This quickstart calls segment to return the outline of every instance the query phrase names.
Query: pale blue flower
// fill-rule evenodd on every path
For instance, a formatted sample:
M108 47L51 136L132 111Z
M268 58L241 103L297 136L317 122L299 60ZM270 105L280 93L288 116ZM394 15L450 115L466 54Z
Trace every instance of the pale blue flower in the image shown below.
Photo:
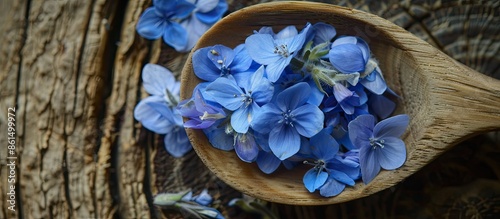
M251 77L249 83L239 84L231 77L228 78L224 77L219 78L207 86L205 92L225 108L233 112L231 116L231 125L234 130L239 133L246 133L250 126L254 113L261 108L262 105L270 101L273 95L274 88L267 78L264 77L264 68L262 65Z
M142 76L144 89L151 95L138 103L134 110L134 115L135 119L142 123L144 127L158 134L165 134L164 141L166 150L174 157L181 157L192 149L191 145L183 126L182 118L176 108L179 98L179 88L180 84L169 70L159 65L151 64L147 64L143 69Z
M227 3L223 0L200 0L196 1L176 0L154 0L152 7L146 9L141 16L136 27L137 32L144 38L152 40L163 37L164 42L180 52L187 52L192 48L204 32L210 28L215 22L221 18L223 14L227 9Z
M218 45L202 48L195 51L192 56L193 68L194 73L201 79L207 81L213 81L220 77L224 77L231 75L238 80L238 74L246 71L250 68L252 61L245 48L245 44L241 44L234 49L232 49L222 45Z
M305 186L309 192L313 192L325 184L325 183L329 177L329 173L326 169L326 165L334 159L336 154L339 150L339 145L335 139L330 135L332 128L328 126L310 139L310 146L311 156L313 160L312 162L304 162L315 166L308 171L307 171L303 178L303 182Z
M391 117L381 121L375 125L375 117L372 115L362 115L350 122L348 126L350 139L354 146L360 149L359 154L360 165L363 182L366 184L373 180L373 179L379 172L381 168L388 170L392 170L401 167L406 159L406 149L405 144L400 138L403 133L404 133L409 122L409 117L404 114Z
M266 65L266 69L268 77L271 82L276 82L280 77L282 73L291 61L293 57L297 55L298 52L302 47L305 41L306 35L311 25L307 24L305 28L299 33L297 31L295 27L291 26L287 27L276 35L256 33L248 37L245 42L246 47L251 58L256 62L263 65Z
M269 145L271 150L279 159L283 160L292 156L298 152L300 148L300 136L311 137L323 129L323 124L324 116L322 111L316 106L307 102L311 93L310 85L304 82L300 82L284 90L277 96L276 101L264 105L257 114L253 117L252 127L254 130L262 133L269 133Z
M190 16L195 7L193 4L183 0L154 0L154 6L145 10L139 19L136 29L140 36L152 40L163 37L164 42L179 51L183 49L188 42L188 32L177 21L185 19Z

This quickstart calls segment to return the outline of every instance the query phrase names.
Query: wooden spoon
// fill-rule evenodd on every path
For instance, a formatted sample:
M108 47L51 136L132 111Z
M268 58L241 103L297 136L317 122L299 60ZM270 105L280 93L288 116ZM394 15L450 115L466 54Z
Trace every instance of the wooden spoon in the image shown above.
M188 135L196 152L209 169L229 185L248 195L273 202L297 205L319 205L339 203L366 196L392 186L409 176L458 143L476 134L500 128L500 82L477 72L461 64L400 27L380 17L361 11L326 4L307 2L276 2L256 5L242 9L229 15L213 26L199 41L194 49L220 44L232 47L244 42L245 38L263 26L272 26L276 32L289 25L295 25L300 29L308 22L312 23L321 22L329 23L335 26L338 35L356 35L366 40L377 59L389 86L403 98L398 104L397 114L404 113L410 115L410 124L403 138L407 148L407 161L402 167L394 171L383 171L369 184L358 183L353 187L347 187L340 195L330 198L321 197L318 193L311 194L303 187L302 178L306 169L287 170L283 168L273 174L267 175L261 172L256 165L242 162L233 151L227 152L216 149L210 145L202 131L187 129ZM183 69L181 81L181 99L191 98L193 88L201 81L194 75L190 56Z

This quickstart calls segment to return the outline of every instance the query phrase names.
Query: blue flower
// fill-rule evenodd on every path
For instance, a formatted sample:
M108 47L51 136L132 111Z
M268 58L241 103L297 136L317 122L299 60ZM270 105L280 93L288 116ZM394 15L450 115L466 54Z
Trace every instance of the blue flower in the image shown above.
M328 56L330 61L333 66L341 72L346 74L364 71L366 65L370 57L370 51L368 46L366 42L360 38L351 36L347 36L336 39L332 44Z
M163 37L165 43L173 47L178 51L183 49L188 42L188 33L177 21L185 19L192 13L196 6L184 0L167 0L163 1L159 0L154 0L154 6L145 10L139 19L136 29L139 34L143 37L151 40Z
M245 48L245 44L241 44L234 49L234 50L222 45L214 45L216 46L202 48L193 52L192 61L194 63L193 68L194 73L201 79L207 81L213 81L222 76L225 77L232 74L238 80L237 73L245 72L250 68L252 61Z
M336 154L334 159L327 163L326 168L329 173L329 177L324 184L319 190L321 195L325 197L330 197L335 196L339 194L345 189L346 185L354 186L356 180L360 177L359 156L357 150L352 150L343 154L341 153Z
M323 186L329 177L329 174L326 170L326 165L333 160L335 156L339 150L339 144L335 140L330 134L332 130L332 127L327 127L314 136L310 140L310 144L311 154L314 161L310 163L311 162L306 161L305 163L309 163L314 165L314 167L308 171L306 173L303 178L303 182L305 186L309 192L313 192L322 186Z
M208 102L204 99L200 90L195 88L193 95L191 99L183 100L178 104L177 109L183 117L189 118L189 120L184 123L184 127L188 128L199 129L204 129L209 127L219 120L225 118L226 114L220 105L214 103Z
M234 130L239 133L245 133L247 132L254 113L261 108L260 106L270 101L273 95L274 88L267 78L264 77L264 68L262 65L252 76L249 83L238 84L233 78L229 78L221 77L208 85L205 91L208 95L211 95L213 99L227 109L233 112L231 116L231 125Z
M321 110L316 106L307 102L311 93L310 85L304 82L300 82L290 87L279 93L275 101L262 106L259 112L253 117L252 128L256 131L263 133L269 133L269 145L272 152L281 160L287 159L297 153L300 148L300 136L311 137L323 129L323 124L324 116Z
M180 52L184 52L189 51L204 32L214 23L221 18L223 14L227 9L227 3L223 0L201 0L194 2L183 0L154 0L153 3L154 6L146 9L141 16L136 27L137 32L144 38L152 40L163 37L164 42Z
M174 157L180 157L191 150L191 145L184 130L181 116L175 107L177 105L179 97L179 88L180 84L169 70L159 65L151 64L147 64L143 69L142 76L144 89L151 95L138 103L134 110L134 115L135 119L142 123L144 127L158 134L165 134L164 141L166 150Z
M252 35L247 38L245 42L246 47L251 58L256 62L260 64L265 65L269 80L272 82L276 82L279 78L286 67L302 47L305 41L306 35L311 25L307 24L305 28L299 34L294 26L289 26L275 35L258 33Z
M392 170L400 167L406 161L406 149L405 144L400 138L408 126L409 118L406 114L391 117L381 121L375 125L375 117L372 115L362 115L350 122L348 126L350 139L354 146L360 149L359 154L360 165L363 182L367 184L372 181L374 177L378 174L381 168L388 170Z

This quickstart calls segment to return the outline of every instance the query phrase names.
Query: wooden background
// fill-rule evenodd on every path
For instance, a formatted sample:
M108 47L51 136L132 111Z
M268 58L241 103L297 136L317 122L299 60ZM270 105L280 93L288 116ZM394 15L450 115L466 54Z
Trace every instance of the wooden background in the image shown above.
M179 73L187 56L176 52L158 40L146 41L135 33L135 26L142 11L151 5L151 0L5 0L0 2L0 152L0 218L182 218L188 215L164 211L152 205L152 197L159 192L172 192L190 188L197 192L206 187L219 200L217 208L229 218L255 218L236 208L226 206L229 200L242 195L221 182L206 169L193 152L180 159L171 158L163 148L162 138L144 129L133 117L133 110L138 101L147 95L142 88L140 77L142 66L147 63L161 63L175 73ZM473 138L459 145L399 185L369 197L337 205L314 207L290 206L271 203L266 205L282 218L364 217L379 218L445 218L470 217L496 218L500 213L500 134L488 133ZM379 1L329 0L324 2L342 5L370 12L390 20L415 34L461 62L487 75L500 79L500 1L402 0ZM17 160L16 179L16 213L8 211L7 154L7 111L8 107L16 107ZM230 12L261 1L228 0Z

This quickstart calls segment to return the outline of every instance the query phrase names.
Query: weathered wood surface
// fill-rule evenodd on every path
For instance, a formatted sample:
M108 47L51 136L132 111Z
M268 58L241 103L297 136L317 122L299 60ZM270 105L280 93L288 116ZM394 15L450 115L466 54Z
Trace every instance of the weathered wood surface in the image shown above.
M231 198L240 195L219 181L207 171L193 153L182 159L174 159L165 154L160 138L141 127L133 118L132 112L136 103L147 94L141 89L140 74L143 64L150 62L163 64L178 73L186 56L174 52L159 41L151 42L140 38L134 31L139 14L152 3L148 1L95 0L89 1L65 0L18 0L0 2L0 91L0 143L0 195L1 201L0 218L165 218L160 210L151 205L152 195L162 191L174 191L190 187L197 191L208 186L214 195L222 200L220 210L227 215L242 215L235 209L223 205ZM482 135L460 145L407 181L394 188L360 200L339 205L316 207L303 207L276 205L281 217L314 218L326 216L369 216L406 218L442 216L447 217L484 215L491 216L499 213L500 200L499 135L489 134L490 138ZM500 21L498 1L368 1L344 1L329 2L372 12L390 20L414 33L463 63L483 73L500 78ZM16 106L17 157L16 212L8 211L7 195L6 134L7 108ZM231 11L257 2L229 0ZM470 191L460 195L458 191Z

